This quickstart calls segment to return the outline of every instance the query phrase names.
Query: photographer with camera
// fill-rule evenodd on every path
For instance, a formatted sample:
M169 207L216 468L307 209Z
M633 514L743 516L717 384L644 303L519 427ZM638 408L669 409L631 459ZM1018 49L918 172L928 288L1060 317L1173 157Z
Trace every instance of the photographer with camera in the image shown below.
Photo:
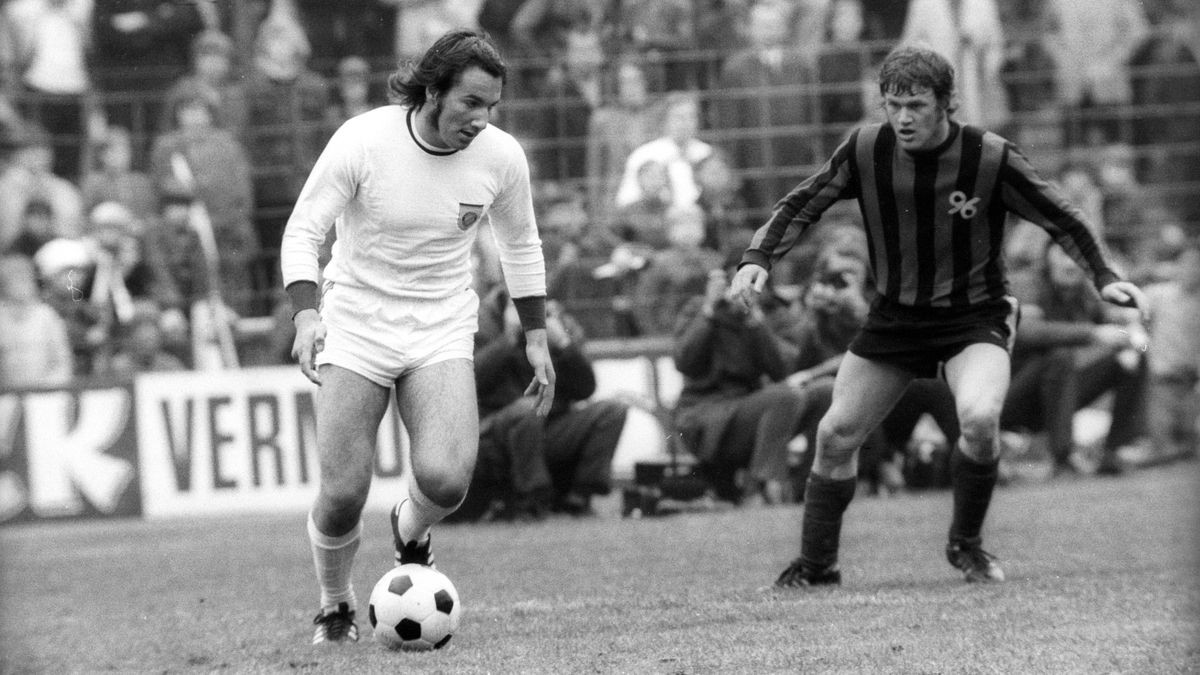
M710 483L718 498L740 504L746 497L772 504L788 500L788 443L805 425L815 425L823 408L814 404L813 393L784 383L791 367L788 349L781 336L766 323L762 304L758 299L747 308L729 299L728 273L723 268L709 271L705 294L691 298L683 307L674 334L674 363L684 378L683 388L674 412L674 427L698 461L697 471Z

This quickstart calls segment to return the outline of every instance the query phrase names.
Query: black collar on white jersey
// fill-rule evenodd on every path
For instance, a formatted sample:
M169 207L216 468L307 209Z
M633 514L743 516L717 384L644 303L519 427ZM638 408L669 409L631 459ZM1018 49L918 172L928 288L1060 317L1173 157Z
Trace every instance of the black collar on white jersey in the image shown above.
M437 156L448 156L459 151L456 149L441 149L435 148L429 145L420 138L413 125L414 109L409 108L406 118L406 124L411 137L418 146L426 153Z

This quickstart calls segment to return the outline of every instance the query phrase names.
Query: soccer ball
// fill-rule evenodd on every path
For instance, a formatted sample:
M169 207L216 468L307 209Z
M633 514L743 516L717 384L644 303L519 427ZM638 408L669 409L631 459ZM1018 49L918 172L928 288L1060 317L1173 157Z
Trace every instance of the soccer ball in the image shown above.
M369 620L376 638L389 648L408 650L429 650L443 647L457 629L461 611L461 605L456 587L444 574L430 567L413 564L406 564L391 569L381 577L372 590L369 605Z

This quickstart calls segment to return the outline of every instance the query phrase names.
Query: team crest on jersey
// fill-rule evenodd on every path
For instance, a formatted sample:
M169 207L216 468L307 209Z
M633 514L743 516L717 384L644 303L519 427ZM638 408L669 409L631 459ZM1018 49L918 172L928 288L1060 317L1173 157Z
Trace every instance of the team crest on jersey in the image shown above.
M483 209L483 205L459 203L458 228L464 232L468 230L477 223L482 215Z

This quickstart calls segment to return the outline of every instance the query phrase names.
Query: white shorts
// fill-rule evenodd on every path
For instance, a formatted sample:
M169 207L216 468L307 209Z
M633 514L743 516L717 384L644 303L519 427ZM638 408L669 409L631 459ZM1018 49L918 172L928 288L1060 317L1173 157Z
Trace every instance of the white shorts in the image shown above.
M421 367L456 358L473 359L474 334L478 328L478 296L469 288L450 298L435 300L396 299L370 289L327 283L322 297L320 313L327 330L324 350L317 355L317 364L332 364L354 372L384 387L391 387L401 375Z

